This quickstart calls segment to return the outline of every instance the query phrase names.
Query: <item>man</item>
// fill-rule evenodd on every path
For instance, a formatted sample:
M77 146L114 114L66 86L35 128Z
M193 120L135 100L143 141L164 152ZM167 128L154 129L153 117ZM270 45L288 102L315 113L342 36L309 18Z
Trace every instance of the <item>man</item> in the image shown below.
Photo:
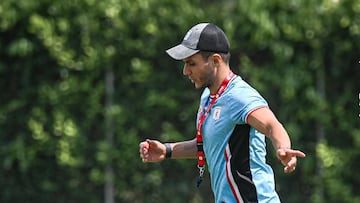
M267 103L260 94L240 77L232 72L229 65L230 53L230 45L224 32L214 24L208 23L200 23L191 28L184 37L182 43L166 51L174 59L184 61L183 74L189 78L196 88L204 88L200 102L200 106L197 117L197 133L194 139L187 141L172 143L162 143L156 140L147 140L140 143L140 156L144 162L157 162L167 158L197 158L198 162L200 183L204 171L205 159L209 168L211 183L215 198L215 202L224 202L228 203L237 202L281 202L275 190L274 175L270 166L265 163L266 149L265 136L269 137L277 153L277 157L284 166L284 173L295 171L298 156L305 157L303 152L291 149L291 141L286 131L269 108Z

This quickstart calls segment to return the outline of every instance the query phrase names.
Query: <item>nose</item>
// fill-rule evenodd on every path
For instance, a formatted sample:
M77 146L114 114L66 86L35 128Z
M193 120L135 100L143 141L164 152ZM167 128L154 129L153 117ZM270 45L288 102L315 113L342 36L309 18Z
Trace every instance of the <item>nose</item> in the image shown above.
M188 66L186 65L188 64L184 64L183 71L183 75L185 75L186 76L190 74L190 71Z

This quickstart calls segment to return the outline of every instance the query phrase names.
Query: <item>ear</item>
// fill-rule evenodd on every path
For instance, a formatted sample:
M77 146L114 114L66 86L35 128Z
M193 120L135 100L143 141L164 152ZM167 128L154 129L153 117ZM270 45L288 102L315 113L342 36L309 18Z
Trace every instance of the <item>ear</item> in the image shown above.
M222 64L222 58L220 54L215 53L215 54L212 55L214 65L219 66L220 64L221 62Z

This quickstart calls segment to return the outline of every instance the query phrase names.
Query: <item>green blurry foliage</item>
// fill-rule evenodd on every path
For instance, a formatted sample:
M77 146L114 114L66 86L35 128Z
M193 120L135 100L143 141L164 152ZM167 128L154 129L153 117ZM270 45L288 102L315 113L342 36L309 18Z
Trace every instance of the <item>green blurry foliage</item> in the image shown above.
M295 147L307 152L307 158L299 160L298 170L293 175L282 174L282 167L275 157L270 144L268 159L276 174L277 189L284 202L359 202L360 177L357 173L359 157L359 129L360 57L360 0L263 1L257 0L206 1L104 0L59 0L51 1L3 0L0 4L0 86L3 90L0 96L0 177L0 202L102 202L105 176L104 167L111 162L114 172L115 202L213 202L208 175L200 190L195 188L196 160L173 160L152 164L143 164L139 158L138 147L140 141L149 138L170 142L192 139L195 132L195 115L200 94L182 74L182 63L170 59L163 51L180 42L188 28L199 22L211 21L223 28L228 35L231 43L232 55L231 65L234 71L252 84L269 102L270 106L287 129ZM111 96L112 102L107 106L105 75L111 69L113 73L115 94ZM106 133L110 128L114 133L112 145L106 139ZM324 137L320 136L319 129L323 129Z

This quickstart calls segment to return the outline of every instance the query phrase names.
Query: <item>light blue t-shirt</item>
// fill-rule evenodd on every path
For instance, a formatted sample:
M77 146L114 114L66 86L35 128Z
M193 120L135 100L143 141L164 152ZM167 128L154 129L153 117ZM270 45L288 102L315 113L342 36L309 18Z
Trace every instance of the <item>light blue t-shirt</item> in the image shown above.
M236 76L230 83L225 91L216 101L204 122L202 131L204 150L211 179L211 183L215 198L216 203L226 202L227 203L244 202L279 203L280 200L275 190L274 175L270 166L266 164L266 149L265 136L246 123L247 118L251 112L259 108L268 107L267 103L262 96L239 76ZM206 88L202 94L200 104L198 115L209 105L211 98L209 89Z

